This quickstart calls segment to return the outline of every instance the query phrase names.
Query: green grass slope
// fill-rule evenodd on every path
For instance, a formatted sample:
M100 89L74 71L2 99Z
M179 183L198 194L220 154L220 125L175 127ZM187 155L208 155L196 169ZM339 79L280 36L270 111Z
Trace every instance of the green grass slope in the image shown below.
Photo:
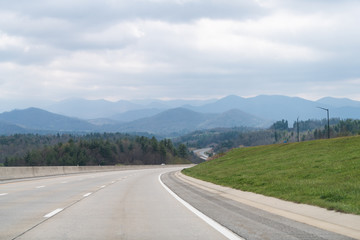
M198 165L192 168L183 170L184 174L217 184L227 186L245 191L249 191L290 201L315 205L329 209L349 213L360 214L360 137L352 137L284 144L262 146L234 149L221 157Z

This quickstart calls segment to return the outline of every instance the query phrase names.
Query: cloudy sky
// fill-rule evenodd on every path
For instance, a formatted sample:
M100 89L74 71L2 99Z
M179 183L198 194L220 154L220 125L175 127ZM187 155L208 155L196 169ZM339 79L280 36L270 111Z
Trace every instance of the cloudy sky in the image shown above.
M89 99L125 100L150 98L165 99L198 99L219 98L231 94L248 97L262 94L296 96L314 100L327 96L344 97L360 100L360 1L356 0L141 0L16 0L10 1L0 0L0 101L19 101L60 100L77 97Z

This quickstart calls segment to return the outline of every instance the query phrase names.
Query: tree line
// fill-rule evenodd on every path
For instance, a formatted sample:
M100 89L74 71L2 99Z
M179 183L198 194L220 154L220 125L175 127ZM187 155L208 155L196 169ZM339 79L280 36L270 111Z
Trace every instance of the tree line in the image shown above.
M180 142L185 144L190 148L197 148L212 147L216 153L225 152L232 148L251 146L264 145L288 142L305 141L327 138L327 119L315 120L295 121L291 127L289 127L289 122L283 119L274 123L267 129L235 128L220 128L208 130L197 131L175 139L174 142ZM346 136L359 135L360 133L360 120L356 120L350 119L342 120L338 118L332 118L330 121L330 138Z
M107 133L101 134L96 133L83 136L62 136L20 135L0 138L1 145L19 143L23 146L27 145L29 142L32 147L22 154L4 156L3 166L58 166L111 165L122 164L126 165L135 164L168 164L189 163L194 156L188 151L187 147L183 144L174 145L171 140L165 139L158 141L155 137L149 138L141 136L131 136L123 134L112 134ZM21 145L16 147L21 150Z
M154 137L135 136L127 134L115 133L95 133L84 135L58 134L54 135L22 134L17 134L9 136L0 136L0 165L12 166L59 165L92 165L137 164L185 163L190 161L196 163L200 161L188 150L197 148L212 147L216 153L225 152L232 148L289 142L304 141L327 138L327 119L317 120L296 121L290 128L287 120L276 121L269 129L258 129L242 127L232 128L219 128L194 132L172 140L164 139L159 141ZM330 122L330 138L356 135L360 135L360 120L332 118Z

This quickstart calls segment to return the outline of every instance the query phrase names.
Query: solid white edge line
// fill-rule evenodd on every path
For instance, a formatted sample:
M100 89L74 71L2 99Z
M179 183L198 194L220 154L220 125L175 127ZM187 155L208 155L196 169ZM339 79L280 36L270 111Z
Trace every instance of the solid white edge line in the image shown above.
M231 240L245 240L245 239L239 236L207 216L192 206L181 198L171 190L162 182L161 178L162 174L158 175L158 179L161 185L177 200L192 212L208 224L227 238Z
M64 209L61 208L59 208L43 216L46 218L49 218L62 211Z
M0 196L4 196L8 194L9 193L1 193Z

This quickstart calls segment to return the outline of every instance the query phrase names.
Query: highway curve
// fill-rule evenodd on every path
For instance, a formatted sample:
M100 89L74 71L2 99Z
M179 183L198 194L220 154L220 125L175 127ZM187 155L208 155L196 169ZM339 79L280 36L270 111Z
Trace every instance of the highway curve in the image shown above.
M0 239L122 239L226 239L223 235L214 229L186 208L170 194L159 182L159 174L180 169L179 167L169 168L160 167L156 169L121 171L62 176L47 178L29 179L24 181L0 182Z
M160 239L203 239L207 240L236 239L242 239L238 235L245 239L324 239L349 239L349 238L286 219L218 196L200 189L181 181L174 175L174 171L180 170L184 166L169 167L164 166L152 169L117 171L38 178L13 181L0 181L0 239L100 239ZM188 203L197 209L191 211L170 193L166 188L169 188ZM195 214L198 210L211 218L209 222ZM210 222L212 218L226 228Z
M197 209L243 238L249 240L262 240L266 239L287 240L303 239L320 240L332 240L351 239L351 238L327 231L305 224L294 221L238 202L201 189L186 183L176 177L174 172L162 176L163 182L179 196Z

